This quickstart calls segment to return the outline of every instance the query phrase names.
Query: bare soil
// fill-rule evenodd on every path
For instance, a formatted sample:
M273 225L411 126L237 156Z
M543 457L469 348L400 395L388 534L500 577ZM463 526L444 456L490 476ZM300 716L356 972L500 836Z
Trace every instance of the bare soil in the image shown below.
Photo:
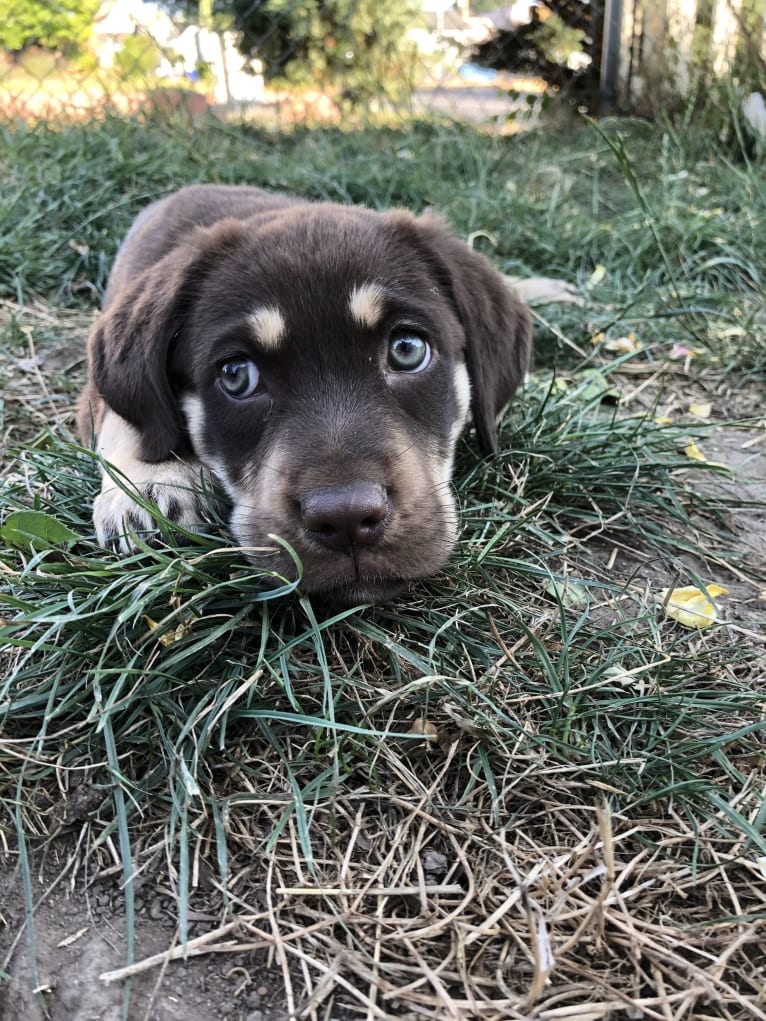
M103 976L125 966L125 925L123 896L114 878L70 885L66 876L51 889L57 870L48 863L36 871L34 929L36 973L31 967L22 882L11 855L0 869L1 905L0 953L5 957L10 951L10 982L0 987L0 1018L31 1021L119 1021L124 1015L125 981L105 981ZM280 1021L286 1017L281 978L262 952L218 954L182 960L148 970L130 979L128 1018L149 1021ZM139 898L136 925L137 960L168 952L176 943L175 903L169 891L148 884L147 895ZM193 913L192 937L217 928L219 915L203 895ZM59 857L68 841L61 841L48 857Z

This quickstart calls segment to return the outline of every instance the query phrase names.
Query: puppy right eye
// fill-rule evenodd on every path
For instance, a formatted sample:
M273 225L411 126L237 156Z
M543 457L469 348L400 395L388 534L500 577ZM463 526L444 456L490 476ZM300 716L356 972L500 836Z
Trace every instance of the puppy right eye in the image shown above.
M219 369L219 380L222 388L228 396L237 399L244 399L249 397L255 392L259 385L260 375L258 368L252 360L247 358L238 358L222 363Z

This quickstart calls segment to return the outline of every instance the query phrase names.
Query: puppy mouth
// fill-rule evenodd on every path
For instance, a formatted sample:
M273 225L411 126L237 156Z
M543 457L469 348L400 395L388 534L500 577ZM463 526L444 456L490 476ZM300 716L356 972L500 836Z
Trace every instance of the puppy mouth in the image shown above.
M397 571L393 554L389 559L378 554L374 557L348 553L335 553L317 557L306 551L296 551L301 567L299 572L296 562L283 550L273 549L267 552L262 547L258 552L245 548L245 553L249 560L269 572L274 587L293 582L300 573L298 588L302 593L322 597L330 602L346 605L387 600L399 594L415 579Z
M302 573L299 587L302 592L313 595L322 595L331 600L345 603L377 601L390 598L403 590L411 580L401 576L391 564L367 563L370 558L361 557L354 552L317 558L308 556L302 557ZM291 562L287 570L292 578L295 573L295 565Z

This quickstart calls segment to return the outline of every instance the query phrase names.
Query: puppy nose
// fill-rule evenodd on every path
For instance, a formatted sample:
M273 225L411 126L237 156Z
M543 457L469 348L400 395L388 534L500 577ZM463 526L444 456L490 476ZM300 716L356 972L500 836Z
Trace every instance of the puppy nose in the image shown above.
M303 525L313 538L330 549L345 550L360 546L371 547L380 542L385 530L385 520L388 513L388 501L384 488L376 483L360 482L346 485L316 488L307 494L301 504Z

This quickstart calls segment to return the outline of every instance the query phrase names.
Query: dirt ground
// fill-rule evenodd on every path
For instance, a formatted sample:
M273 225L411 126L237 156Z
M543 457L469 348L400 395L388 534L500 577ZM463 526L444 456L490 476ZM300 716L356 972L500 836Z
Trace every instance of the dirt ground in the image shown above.
M116 881L101 881L88 888L71 889L65 878L50 891L57 869L44 867L36 874L34 895L40 902L35 914L36 975L32 974L22 886L18 871L7 864L0 869L0 925L0 949L4 957L11 951L10 982L0 988L0 1018L30 1021L118 1021L123 1017L124 981L105 982L102 976L125 965L125 924L122 896ZM144 1021L280 1021L287 1018L280 974L261 953L211 954L152 968L131 979L129 1018ZM158 886L139 899L136 925L137 960L164 953L174 945L176 930L172 898ZM193 910L192 939L218 926L219 913L214 913L212 900L205 911L204 905Z

